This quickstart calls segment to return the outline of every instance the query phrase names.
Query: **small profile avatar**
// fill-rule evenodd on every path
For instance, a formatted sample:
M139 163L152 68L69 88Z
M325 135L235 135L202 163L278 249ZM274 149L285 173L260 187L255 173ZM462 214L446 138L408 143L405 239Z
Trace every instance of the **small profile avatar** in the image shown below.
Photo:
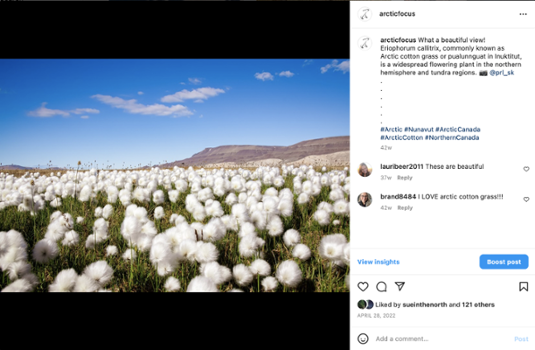
M363 207L367 207L371 205L372 199L370 194L366 192L364 192L360 194L358 198L358 204Z
M358 174L363 177L368 177L370 174L371 176L372 168L365 163L361 163L359 166L358 170Z

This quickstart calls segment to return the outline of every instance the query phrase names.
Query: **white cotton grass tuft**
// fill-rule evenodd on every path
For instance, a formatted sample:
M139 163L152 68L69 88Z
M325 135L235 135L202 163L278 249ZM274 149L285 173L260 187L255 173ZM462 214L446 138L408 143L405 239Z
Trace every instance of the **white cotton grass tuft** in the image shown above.
M217 285L230 281L232 277L232 273L228 267L219 265L216 261L213 261L208 263L200 265L200 274L205 277L208 278Z
M295 245L301 242L301 237L298 231L294 229L289 229L284 233L283 238L284 244L288 247L294 246Z
M11 281L14 281L31 272L31 266L28 262L20 260L21 261L17 261L10 264L7 269L9 277Z
M92 278L101 288L108 284L113 276L113 269L109 266L107 262L103 260L100 260L89 265L84 269L83 274L84 274Z
M122 256L123 259L126 260L132 260L137 258L137 254L135 250L131 249L127 249L123 255Z
M314 214L314 219L322 226L328 225L330 222L330 215L327 211L320 209L321 210L317 210Z
M155 204L160 204L164 203L165 199L165 196L162 190L158 190L154 192L153 196L153 200Z
M292 256L304 261L308 260L311 256L311 250L306 245L302 244L299 244L295 245L292 251Z
M195 261L196 255L197 246L196 242L190 239L185 239L179 244L178 249L178 250L182 256L186 259L190 261Z
M164 209L160 206L159 206L155 208L154 214L154 218L157 219L162 219L165 215Z
M33 288L31 283L27 280L23 278L19 279L18 279L7 286L1 291L3 292L30 292Z
M345 215L348 213L349 207L349 203L344 200L346 199L338 199L333 205L333 210L336 215Z
M325 259L332 261L340 260L342 256L344 246L347 242L346 237L342 234L337 233L329 235L323 237L318 248L320 256Z
M50 202L50 204L52 207L56 207L61 206L62 202L60 197L58 197L56 198Z
M280 212L281 216L285 217L289 217L292 216L293 212L293 204L292 200L286 199L281 199L277 207Z
M102 217L103 209L101 207L97 207L95 210L95 217L100 218L98 217Z
M62 245L67 246L73 246L78 244L79 242L79 234L76 232L72 230L65 234L64 238L62 241Z
M318 210L324 210L328 213L331 214L333 211L333 205L327 202L321 202L317 207Z
M254 224L249 222L247 222L242 225L241 226L239 233L238 231L238 235L241 239L242 238L248 235L255 235L256 237L256 229Z
M52 215L51 213L50 219L50 223L51 223L55 220L60 216L63 214L59 211L55 211Z
M273 291L278 287L278 283L277 279L271 276L264 278L261 283L261 284L266 292Z
M269 276L271 273L271 268L268 262L262 259L255 259L257 260L253 261L249 267L250 271L254 274L252 275Z
M293 288L298 286L302 279L302 272L296 262L292 260L286 260L279 265L276 272L276 278L282 285Z
M249 234L242 238L238 246L239 254L244 257L251 257L256 254L258 249L264 245L265 241L254 234Z
M108 204L103 208L102 213L102 217L106 220L112 215L113 211L113 207L109 204Z
M351 251L350 247L350 243L348 241L343 247L342 257L341 257L343 262L347 265L349 266L350 264L350 251Z
M269 235L275 237L281 235L284 231L284 229L282 221L279 216L275 215L274 215L270 217L266 226Z
M297 199L298 204L302 205L308 203L310 199L309 195L308 194L303 192L303 193L300 194Z
M234 289L229 290L228 292L245 292L243 290L234 288Z
M238 285L243 286L249 285L252 281L253 279L253 275L249 268L243 264L239 264L233 267L233 275L234 279Z
M93 292L97 291L100 287L98 283L92 278L87 275L83 274L79 276L78 276L75 283L73 291L76 292Z
M213 281L206 277L202 276L197 276L191 280L187 288L187 292L219 292L219 291L216 285Z
M116 255L118 254L118 250L116 246L112 245L111 245L106 248L106 256L111 256Z
M195 255L196 260L200 263L206 263L210 262L215 261L218 259L219 255L219 251L215 245L209 242L204 242L199 246L198 246L196 250Z
M174 292L179 291L181 287L180 285L180 281L176 278L171 276L172 277L167 278L167 279L164 285L165 290L169 292Z
M334 220L332 224L334 225L332 226L336 226L340 225L340 220Z
M56 242L49 239L44 239L37 242L33 250L32 255L34 260L41 264L46 264L51 260L58 256L59 252Z
M77 217L76 223L79 224L83 223L84 219L83 217Z
M49 287L49 292L72 292L78 278L78 275L75 270L71 268L72 269L63 270L59 272L54 281Z

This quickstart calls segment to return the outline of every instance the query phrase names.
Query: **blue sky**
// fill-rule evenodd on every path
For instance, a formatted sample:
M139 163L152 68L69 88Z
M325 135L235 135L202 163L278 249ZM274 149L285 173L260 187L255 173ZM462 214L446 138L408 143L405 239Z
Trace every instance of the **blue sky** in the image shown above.
M153 60L0 60L0 163L27 166L45 166L50 160L54 166L73 166L79 159L83 163L113 164L119 169L124 162L126 166L184 159L206 148L224 145L264 145L287 146L306 140L325 137L349 135L349 61L334 58L330 60L302 59L280 60L176 60L163 59Z

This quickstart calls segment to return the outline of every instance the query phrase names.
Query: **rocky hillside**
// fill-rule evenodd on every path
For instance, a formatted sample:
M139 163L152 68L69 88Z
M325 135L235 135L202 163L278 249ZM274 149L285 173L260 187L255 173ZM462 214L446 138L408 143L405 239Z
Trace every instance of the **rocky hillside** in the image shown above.
M166 164L160 165L162 167L185 166L196 165L198 166L207 164L228 163L232 162L238 164L269 159L279 159L286 163L297 161L309 156L330 154L338 152L349 151L350 145L350 140L349 136L342 136L340 137L332 137L305 141L289 146L263 146L241 145L221 146L213 148L207 148L189 158Z

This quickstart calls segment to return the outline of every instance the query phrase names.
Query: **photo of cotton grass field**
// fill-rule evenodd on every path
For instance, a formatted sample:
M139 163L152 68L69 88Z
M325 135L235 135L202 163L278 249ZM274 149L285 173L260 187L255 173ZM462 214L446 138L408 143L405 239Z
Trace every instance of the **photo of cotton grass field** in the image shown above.
M0 254L0 291L10 292L349 292L350 245L349 60L337 59L204 60L198 59L114 60L24 60L20 59L0 60Z

